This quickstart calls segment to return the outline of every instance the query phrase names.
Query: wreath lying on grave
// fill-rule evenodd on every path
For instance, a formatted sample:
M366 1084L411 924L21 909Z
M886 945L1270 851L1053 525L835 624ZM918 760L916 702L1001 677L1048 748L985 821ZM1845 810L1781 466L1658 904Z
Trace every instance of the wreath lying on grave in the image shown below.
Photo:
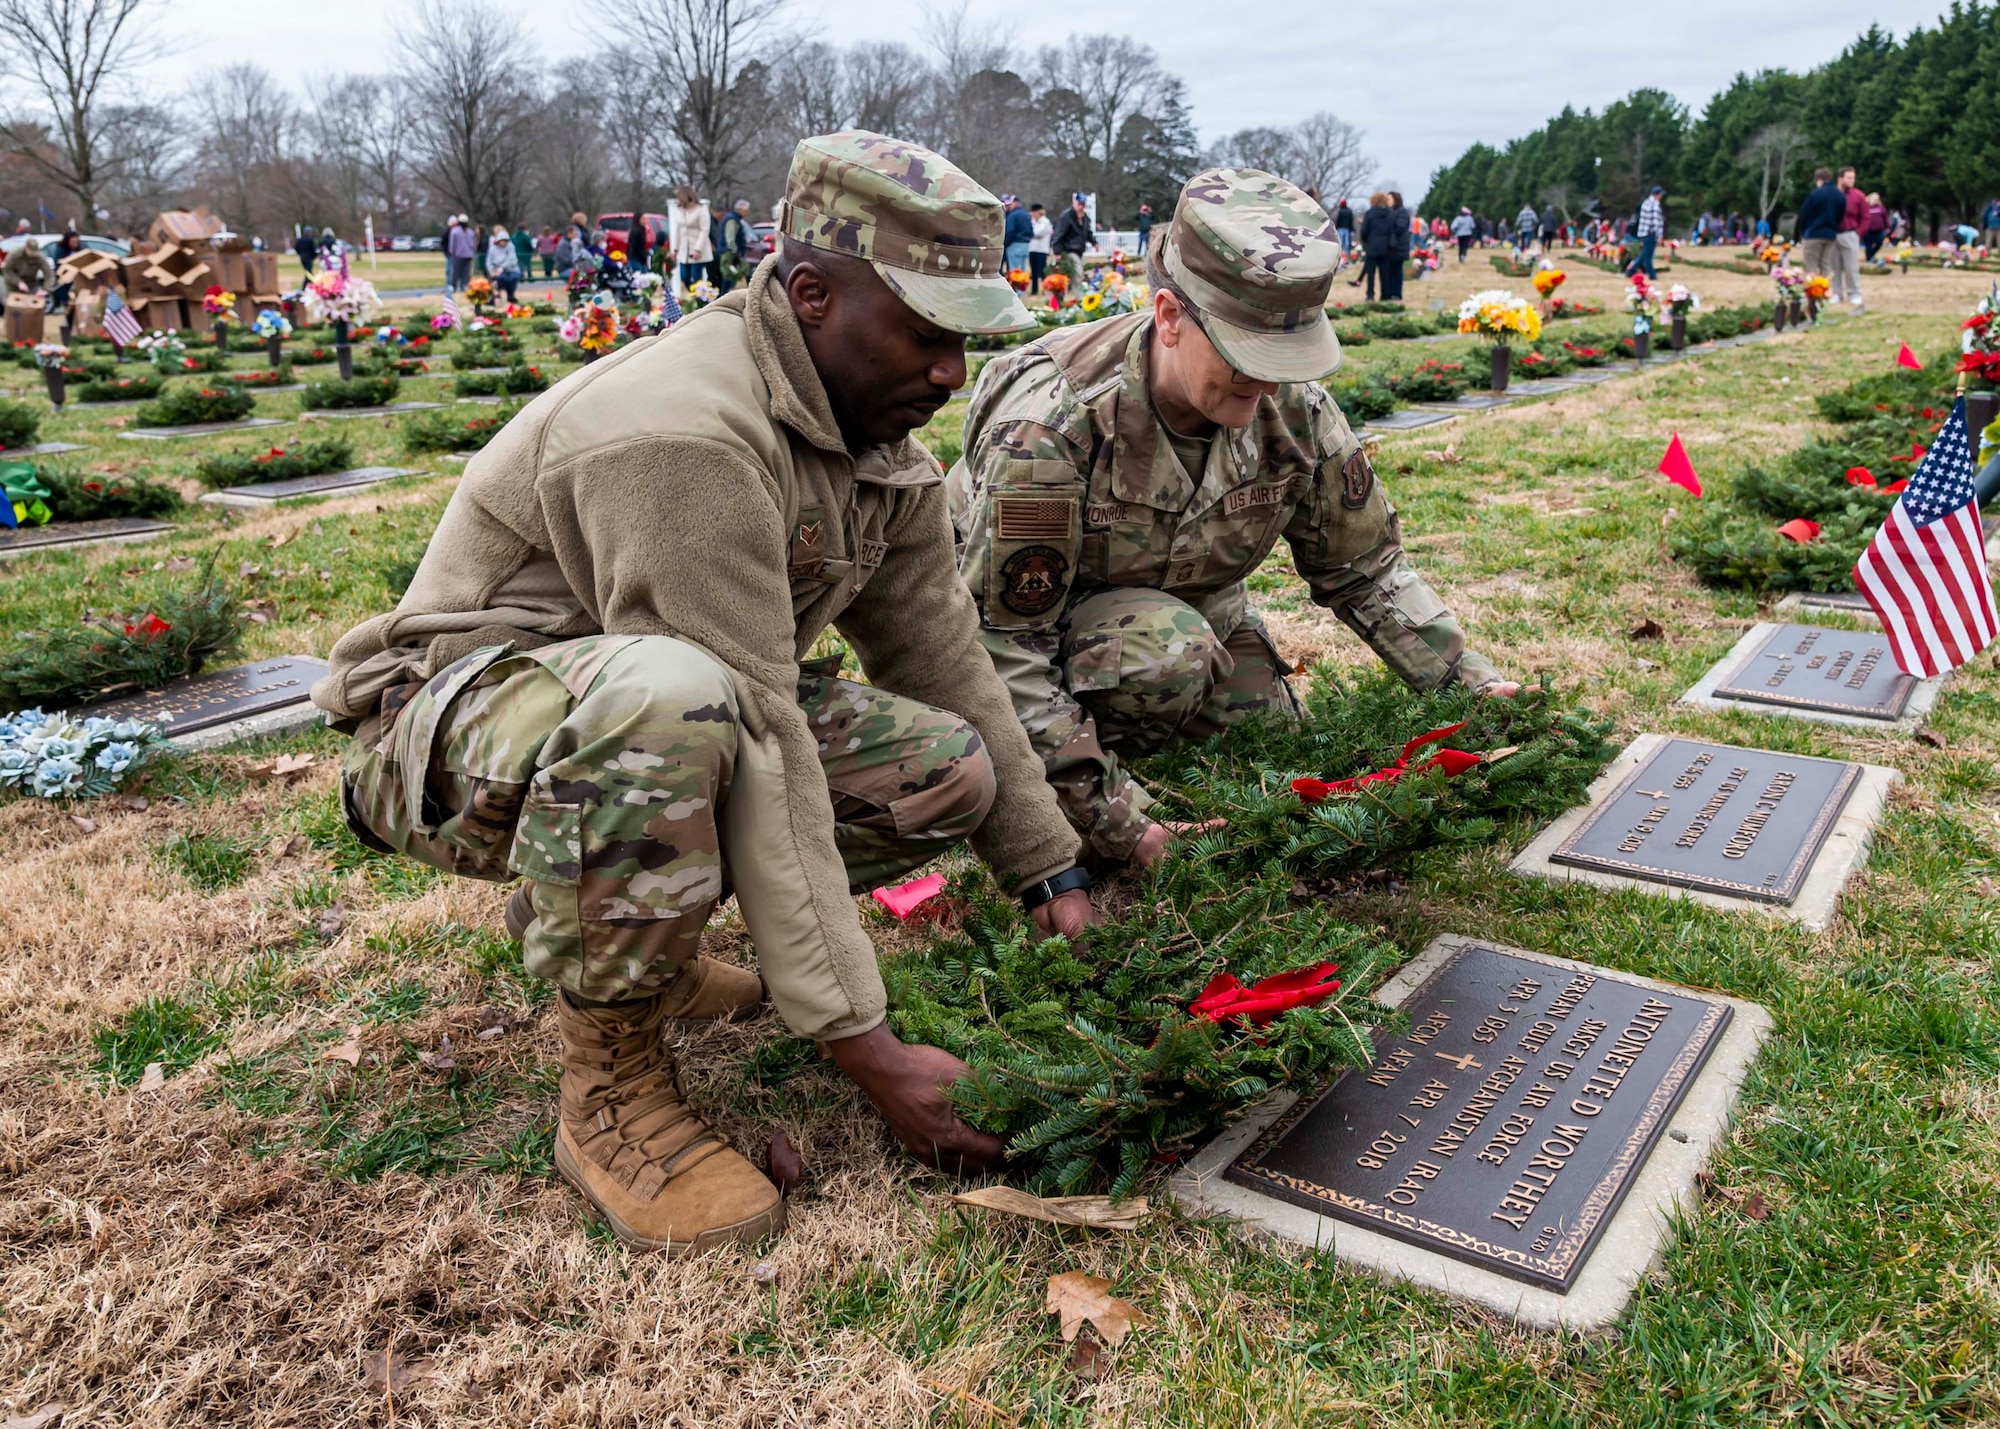
M400 380L395 375L381 376L357 376L349 380L318 381L307 384L300 396L301 410L351 409L381 406L394 401L400 389Z
M884 962L894 1030L905 1039L944 1047L976 1069L949 1093L967 1122L1006 1140L1012 1175L1041 1192L1130 1191L1153 1166L1175 1161L1279 1085L1305 1083L1368 1056L1357 1028L1370 1014L1349 1008L1378 963L1402 961L1375 933L1330 917L1318 894L1440 846L1491 840L1500 816L1551 814L1576 802L1610 756L1606 724L1560 704L1547 687L1530 687L1514 699L1481 699L1463 691L1415 694L1385 674L1351 684L1322 679L1301 722L1250 721L1203 745L1171 750L1146 762L1140 773L1163 798L1158 815L1178 819L1227 818L1228 825L1188 839L1160 868L1140 879L1124 912L1095 928L1080 946L1041 937L1028 917L977 870L954 880L937 912L942 931L925 949ZM766 1082L810 1061L810 1044L792 1043L758 1054L752 1070Z
M39 524L43 521L76 521L130 517L158 517L177 510L183 501L173 487L141 477L85 474L22 463L0 462L0 486L14 503L17 517L24 524Z
M159 397L140 406L135 414L140 426L170 426L230 422L248 416L255 408L255 400L249 392L223 387L180 383L168 386Z
M1407 402L1449 402L1468 390L1474 381L1464 364L1431 359L1406 372L1390 375L1388 385L1397 397Z
M1745 467L1726 490L1682 513L1668 533L1671 552L1711 585L1768 590L1849 590L1853 568L1953 407L1949 363L1937 360L1926 370L1902 370L1862 378L1815 400L1821 416L1843 428L1836 437L1816 439L1772 462Z
M142 400L158 397L164 385L165 378L156 373L143 371L131 376L89 380L69 390L71 400L87 403Z
M1341 378L1328 385L1328 391L1351 425L1357 425L1386 416L1398 406L1398 398L1388 381L1378 374L1362 373L1352 377Z
M483 448L518 410L519 406L503 405L489 416L465 417L462 412L444 409L419 413L403 421L400 432L404 449L413 454L432 452L468 452Z
M294 377L290 362L282 362L278 367L235 373L223 374L221 380L236 387L253 389L270 388L290 384Z
M350 468L355 461L355 448L352 439L344 434L308 437L260 452L220 452L201 457L195 469L196 479L213 489L291 480Z
M147 609L129 617L87 619L73 625L19 632L8 648L0 648L0 709L64 708L158 688L170 680L199 673L206 664L235 650L247 626L247 613L233 592L216 578L212 565L198 584L187 590L167 593Z
M461 373L454 378L454 392L460 396L516 395L536 393L548 389L551 379L538 368L523 364L516 364L503 373Z
M26 404L7 400L0 400L0 448L9 448L29 445L35 442L39 433L39 414Z

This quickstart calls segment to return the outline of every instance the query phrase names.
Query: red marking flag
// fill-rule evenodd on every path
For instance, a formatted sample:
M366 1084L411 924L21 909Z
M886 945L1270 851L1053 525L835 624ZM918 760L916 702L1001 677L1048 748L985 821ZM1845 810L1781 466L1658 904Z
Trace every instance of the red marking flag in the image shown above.
M1915 370L1922 370L1922 365L1906 342L1900 345L1896 360L1899 367Z
M1929 678L1965 664L2000 633L2000 622L1986 560L1973 477L1975 467L1961 397L1887 519L1853 569L1855 585L1882 621L1897 665L1907 674Z
M1801 544L1807 544L1818 540L1821 529L1820 524L1808 518L1796 518L1777 527L1778 534Z
M1703 493L1702 485L1677 431L1672 437L1670 444L1657 469L1673 483L1688 490L1698 499Z

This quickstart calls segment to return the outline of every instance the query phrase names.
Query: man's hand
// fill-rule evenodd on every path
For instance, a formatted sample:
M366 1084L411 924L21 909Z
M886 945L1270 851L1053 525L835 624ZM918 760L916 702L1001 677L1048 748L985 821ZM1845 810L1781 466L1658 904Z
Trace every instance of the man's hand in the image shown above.
M1172 842L1183 835L1226 826L1227 819L1217 818L1201 822L1156 822L1150 825L1134 849L1131 859L1132 863L1142 869L1151 868L1165 857Z
M1498 697L1513 697L1521 688L1520 682L1501 680L1495 680L1479 687L1476 693L1483 696Z
M1063 893L1031 910L1030 917L1045 935L1059 934L1074 942L1082 936L1088 927L1101 921L1101 916L1092 904L1088 892L1080 889Z
M862 1035L826 1042L824 1048L844 1073L869 1096L903 1146L916 1158L942 1170L969 1173L985 1172L1000 1164L1004 1148L1000 1139L971 1129L960 1118L942 1091L970 1070L966 1063L933 1046L901 1043L885 1023Z

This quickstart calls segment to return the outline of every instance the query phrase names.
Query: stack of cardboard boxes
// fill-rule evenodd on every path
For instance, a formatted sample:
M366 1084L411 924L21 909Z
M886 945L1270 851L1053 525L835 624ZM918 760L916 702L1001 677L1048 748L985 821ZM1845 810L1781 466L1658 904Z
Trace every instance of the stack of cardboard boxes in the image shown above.
M221 221L204 209L161 212L145 235L151 250L119 259L87 250L62 263L57 282L70 282L79 300L89 295L94 301L80 302L75 331L88 335L83 323L90 317L101 323L103 290L116 286L142 328L170 330L206 327L210 321L202 303L207 289L214 285L238 295L233 320L248 326L261 308L280 303L276 254L251 250L247 240L226 231Z

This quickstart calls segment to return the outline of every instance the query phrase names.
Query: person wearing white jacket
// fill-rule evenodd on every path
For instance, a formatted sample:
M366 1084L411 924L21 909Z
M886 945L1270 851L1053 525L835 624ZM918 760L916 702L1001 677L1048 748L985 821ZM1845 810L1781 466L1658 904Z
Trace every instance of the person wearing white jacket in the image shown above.
M706 267L715 257L710 235L710 217L707 205L701 202L691 186L683 185L677 188L674 201L668 205L669 236L683 292L706 276Z

